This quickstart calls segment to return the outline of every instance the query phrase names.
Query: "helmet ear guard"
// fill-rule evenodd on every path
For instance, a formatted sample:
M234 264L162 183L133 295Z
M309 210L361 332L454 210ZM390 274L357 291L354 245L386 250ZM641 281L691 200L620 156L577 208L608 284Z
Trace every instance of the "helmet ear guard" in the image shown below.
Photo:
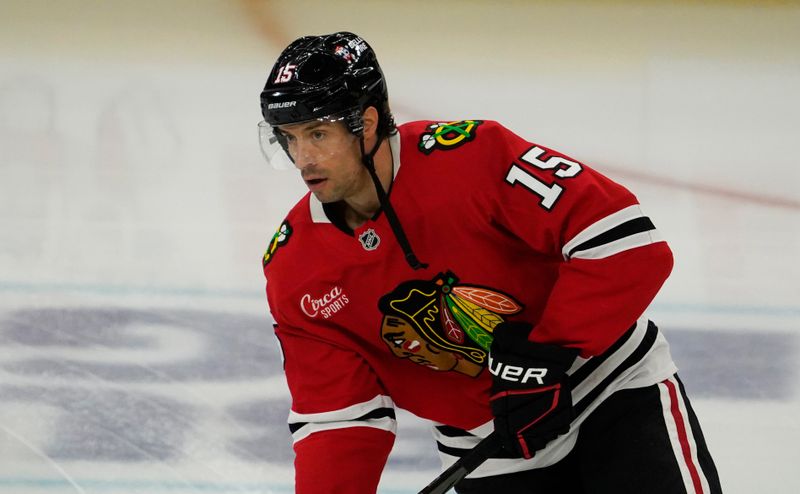
M355 109L349 112L345 118L345 124L349 131L355 135L359 137L363 137L364 128L363 109Z

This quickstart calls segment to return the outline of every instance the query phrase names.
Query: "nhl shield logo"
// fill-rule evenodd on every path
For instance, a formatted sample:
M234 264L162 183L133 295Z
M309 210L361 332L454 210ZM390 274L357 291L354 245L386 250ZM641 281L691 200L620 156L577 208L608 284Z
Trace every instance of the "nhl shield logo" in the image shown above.
M380 242L380 238L377 234L374 229L370 228L358 236L359 240L363 248L368 251L373 251L379 246Z

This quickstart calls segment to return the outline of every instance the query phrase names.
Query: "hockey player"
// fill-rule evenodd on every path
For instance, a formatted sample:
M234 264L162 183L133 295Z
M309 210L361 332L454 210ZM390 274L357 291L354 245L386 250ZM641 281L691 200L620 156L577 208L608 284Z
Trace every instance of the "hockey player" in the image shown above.
M295 450L296 493L374 493L395 438L395 405L430 421L445 467L455 461L494 429L504 446L456 487L459 493L721 493L716 470L662 334L643 314L672 269L672 253L631 192L573 158L520 137L496 122L478 119L421 121L396 126L389 106L386 82L372 48L356 34L342 32L297 39L283 51L270 73L261 96L263 152L269 161L296 166L310 192L293 207L274 235L263 258L267 294L292 399L289 423Z

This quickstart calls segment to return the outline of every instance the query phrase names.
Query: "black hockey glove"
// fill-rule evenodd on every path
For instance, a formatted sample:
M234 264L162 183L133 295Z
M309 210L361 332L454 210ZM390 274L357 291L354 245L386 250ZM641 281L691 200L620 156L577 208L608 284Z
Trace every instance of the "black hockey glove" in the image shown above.
M578 355L579 350L555 345L535 343L528 340L532 325L516 322L504 322L494 328L494 338L490 350L489 366L493 379L490 403L494 417L494 428L500 436L506 451L531 459L535 452L557 437L568 432L573 416L571 392L566 373Z

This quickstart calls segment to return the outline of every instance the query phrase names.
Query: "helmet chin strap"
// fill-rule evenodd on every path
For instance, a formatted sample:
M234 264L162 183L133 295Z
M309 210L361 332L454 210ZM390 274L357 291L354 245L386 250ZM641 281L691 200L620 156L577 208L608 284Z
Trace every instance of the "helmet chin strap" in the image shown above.
M373 148L369 153L365 152L365 145L363 133L359 138L362 157L362 162L367 169L375 186L380 205L385 214L392 230L397 240L403 251L407 263L415 270L427 268L428 264L419 261L413 251L406 235L383 187L375 170L374 157L383 141L379 138Z

